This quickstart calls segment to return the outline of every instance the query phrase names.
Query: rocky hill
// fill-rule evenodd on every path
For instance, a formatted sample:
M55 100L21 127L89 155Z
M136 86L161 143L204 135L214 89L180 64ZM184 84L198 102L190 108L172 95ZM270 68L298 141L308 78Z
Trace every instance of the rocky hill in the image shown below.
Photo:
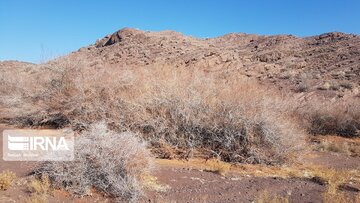
M281 35L269 36L239 33L233 33L218 37L201 39L188 36L172 31L150 32L129 28L125 28L96 41L93 45L81 48L77 51L49 62L51 64L61 63L65 60L80 60L87 63L90 67L109 66L124 67L171 66L175 68L197 68L209 72L214 72L224 74L236 74L256 79L262 83L274 85L280 89L284 89L299 93L323 95L329 97L338 97L359 96L360 92L360 36L338 32L327 33L316 36L302 38L291 35ZM29 68L36 66L33 64L15 61L0 62L0 67L14 67Z
M232 33L220 37L203 39L191 37L172 31L150 32L128 28L124 28L99 40L94 44L72 53L64 58L79 59L87 61L91 67L101 66L105 64L119 67L160 66L167 65L176 68L198 68L210 72L214 72L243 75L260 81L267 84L273 84L280 88L290 89L295 92L315 93L332 97L341 97L359 94L360 78L360 36L336 32L327 33L316 36L302 38L290 35L263 36L259 35L239 33Z

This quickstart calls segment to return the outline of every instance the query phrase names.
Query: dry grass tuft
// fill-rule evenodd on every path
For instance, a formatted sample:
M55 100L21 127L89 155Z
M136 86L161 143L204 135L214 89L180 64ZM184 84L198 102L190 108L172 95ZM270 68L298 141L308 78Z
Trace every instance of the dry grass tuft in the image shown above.
M340 185L347 182L351 179L351 175L353 175L347 171L343 171L331 169L327 169L320 167L313 167L310 173L311 173L311 176L317 178L318 180L322 180L327 184L329 189L331 192L335 192Z
M17 178L15 173L10 171L2 171L4 172L0 173L0 190L5 190L9 189L12 185L15 179Z
M33 194L30 198L26 200L26 203L47 203L48 201L47 196L43 195Z
M360 171L342 171L331 169L327 169L318 167L313 167L311 173L312 176L317 178L318 180L325 181L323 182L327 185L327 189L323 194L323 198L324 202L334 203L343 202L351 202L358 203L359 201L359 195L348 193L350 192L345 192L340 190L340 186L347 183L354 181L358 181L360 180L358 175Z
M359 157L360 155L360 139L345 138L341 138L334 136L317 136L311 139L311 141L315 143L316 143L315 149L320 151L333 152L345 154L350 156Z
M34 179L29 183L28 187L30 192L33 193L41 194L45 194L49 193L50 189L50 182L48 177L46 176L44 176L39 179Z
M150 190L158 192L165 192L171 187L167 185L160 184L156 177L151 175L152 174L145 173L141 178L142 184L143 182L143 187Z
M206 167L203 169L206 171L208 171L216 173L222 176L226 176L226 174L230 171L231 165L229 163L221 162L220 160L214 159L209 159L211 160L207 160L205 164L206 164Z
M340 143L332 142L325 140L326 141L321 141L319 148L320 151L327 151L332 152L343 153L348 155L352 155L350 153L349 144L346 142Z
M275 195L270 195L266 190L262 192L256 201L256 203L289 203L289 201L288 197L282 197Z
M49 179L47 176L43 176L38 179L32 179L28 186L29 191L32 193L30 198L27 201L27 203L46 203L48 198L49 193L51 189L51 187Z
M327 190L324 194L323 192L323 201L327 203L360 203L360 195L356 195L356 196L348 194L349 193L344 192Z

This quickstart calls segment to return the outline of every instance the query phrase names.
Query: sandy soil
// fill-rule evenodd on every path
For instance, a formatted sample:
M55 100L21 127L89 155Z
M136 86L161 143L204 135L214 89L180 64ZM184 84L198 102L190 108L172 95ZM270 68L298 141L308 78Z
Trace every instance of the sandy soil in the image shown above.
M5 170L9 170L14 172L18 175L16 176L24 176L28 173L30 168L32 168L35 164L35 162L29 162L11 161L4 161L3 158L3 135L2 133L4 129L10 129L13 127L8 126L0 125L0 131L1 135L0 142L0 157L1 155L0 164L0 172Z
M314 165L324 166L328 168L336 169L341 170L353 170L355 169L360 170L360 157L353 157L342 154L330 152L313 152L311 156L303 159L303 160L309 164Z
M169 188L166 192L150 195L149 202L157 202L160 200L168 201L187 202L252 202L256 200L258 196L266 191L272 195L276 194L279 196L289 196L290 202L321 202L321 194L326 190L325 186L308 180L294 179L289 179L262 177L244 177L240 176L235 173L224 177L214 173L195 170L189 170L185 168L174 168L170 166L163 166L156 170L155 175L158 178L159 182L167 184Z

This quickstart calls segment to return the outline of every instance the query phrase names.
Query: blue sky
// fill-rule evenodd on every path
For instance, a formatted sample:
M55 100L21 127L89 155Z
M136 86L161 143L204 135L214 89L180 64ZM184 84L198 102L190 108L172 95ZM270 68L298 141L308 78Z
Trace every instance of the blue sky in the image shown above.
M293 34L299 36L309 36L331 31L337 31L360 34L360 0L262 0L244 1L238 0L129 0L109 0L105 1L85 0L0 0L0 60L19 60L37 63L48 59L74 51L81 47L94 43L97 39L124 27L131 27L146 30L173 30L197 37L212 37L222 35L231 32L240 32L262 34Z

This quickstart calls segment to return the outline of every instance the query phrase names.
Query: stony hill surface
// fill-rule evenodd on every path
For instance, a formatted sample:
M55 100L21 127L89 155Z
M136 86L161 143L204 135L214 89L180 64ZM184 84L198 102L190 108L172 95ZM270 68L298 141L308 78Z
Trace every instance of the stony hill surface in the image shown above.
M251 34L237 33L228 34L220 37L201 39L183 35L173 31L149 32L129 28L125 28L98 40L95 44L80 49L66 57L75 58L81 58L89 62L90 66L96 66L106 64L110 64L122 67L129 67L163 65L172 66L176 68L198 68L213 72L244 75L251 78L256 78L260 81L273 84L280 88L289 88L296 92L314 92L333 97L341 97L359 94L360 76L360 36L336 32L327 33L316 36L301 38L290 35L263 36Z

